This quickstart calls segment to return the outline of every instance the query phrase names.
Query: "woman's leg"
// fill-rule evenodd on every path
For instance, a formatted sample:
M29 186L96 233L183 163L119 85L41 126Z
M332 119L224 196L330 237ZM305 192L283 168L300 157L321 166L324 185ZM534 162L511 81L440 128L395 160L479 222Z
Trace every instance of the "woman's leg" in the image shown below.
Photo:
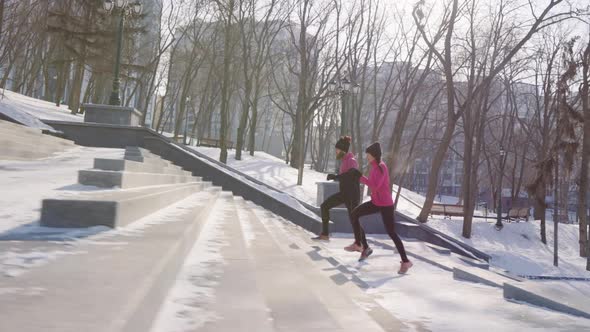
M409 261L407 257L403 243L395 231L394 210L392 205L387 207L380 207L380 209L384 225L390 237L393 241L399 254L403 262L407 262Z
M361 225L359 219L363 216L373 214L378 212L379 208L369 201L362 204L357 207L352 211L351 216L351 221L353 229L355 235L355 239L360 239L361 243L364 248L368 248L368 244Z
M324 235L329 236L329 217L330 219L329 210L343 203L343 199L342 194L339 192L329 197L322 203L320 207L321 211L322 225L322 233L319 235Z
M352 198L354 199L350 199L344 204L346 205L351 223L352 223L352 213L355 208L359 205L359 198L356 199ZM354 236L355 234L355 244L359 246L360 246L364 243L367 243L365 234L364 230L361 225L360 232L360 239L355 232Z

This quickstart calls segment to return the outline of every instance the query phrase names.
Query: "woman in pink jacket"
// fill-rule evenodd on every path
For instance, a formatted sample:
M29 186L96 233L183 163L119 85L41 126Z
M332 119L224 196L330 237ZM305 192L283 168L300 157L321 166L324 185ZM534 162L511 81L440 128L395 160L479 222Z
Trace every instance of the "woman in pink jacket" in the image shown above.
M382 151L378 142L368 147L365 152L370 165L369 177L361 176L360 182L368 186L371 192L371 200L360 205L354 209L351 215L352 223L355 234L355 238L360 238L362 230L359 220L360 217L380 212L384 224L388 234L393 241L401 258L401 266L398 273L402 274L406 273L413 264L408 260L403 243L395 231L394 218L394 206L390 186L389 172L386 165L381 160ZM363 261L372 254L372 250L364 238L363 249L359 261Z

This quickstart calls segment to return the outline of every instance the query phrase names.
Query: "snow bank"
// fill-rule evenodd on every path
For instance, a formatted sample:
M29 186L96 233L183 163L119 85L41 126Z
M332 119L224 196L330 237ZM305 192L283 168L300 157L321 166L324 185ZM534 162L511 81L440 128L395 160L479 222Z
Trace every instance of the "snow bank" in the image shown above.
M235 149L228 152L228 158L227 165L234 169L254 178L309 204L316 205L317 182L326 180L326 174L309 169L308 167L304 169L303 186L297 186L297 170L291 167L283 160L263 152L256 151L254 158L247 153L243 153L241 162L235 159ZM192 147L193 149L214 159L219 160L220 148L198 147Z
M570 224L559 224L558 241L559 267L553 267L553 221L547 221L547 246L542 243L540 237L540 225L539 221L505 223L504 229L497 231L494 226L495 221L491 219L487 222L483 220L474 220L471 239L461 238L462 224L462 219L445 220L438 218L430 218L428 225L446 234L460 239L464 242L492 256L491 264L519 275L546 276L590 277L590 272L585 271L586 260L578 256L578 226Z

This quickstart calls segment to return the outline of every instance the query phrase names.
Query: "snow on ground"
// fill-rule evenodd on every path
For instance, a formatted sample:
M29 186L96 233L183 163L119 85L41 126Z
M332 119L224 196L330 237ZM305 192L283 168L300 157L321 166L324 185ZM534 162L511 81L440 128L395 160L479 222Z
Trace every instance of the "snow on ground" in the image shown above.
M122 158L124 150L120 149L112 149L77 147L61 153L57 154L52 157L33 161L12 161L0 160L0 188L2 188L2 195L0 195L0 233L19 228L26 229L27 226L36 226L40 213L41 201L44 199L70 196L82 191L98 190L99 188L77 185L78 170L92 168L94 158Z
M459 238L464 242L491 255L493 265L502 268L519 275L538 275L578 277L590 277L590 272L585 271L586 262L584 258L579 257L578 246L578 226L570 224L559 224L558 239L559 268L553 267L553 222L547 221L547 245L542 244L540 237L540 223L535 221L505 223L502 231L497 231L494 226L495 222L492 218L489 222L477 218L473 224L472 237L468 239L460 237L462 229L462 219L444 220L440 218L430 218L428 225L446 234Z
M263 152L256 151L254 157L250 156L247 152L243 153L241 162L235 159L235 149L228 151L228 165L233 168L241 172L267 184L277 189L285 192L300 200L313 205L316 205L317 182L326 181L327 174L318 172L307 167L304 169L303 186L297 186L297 170L291 167L283 160ZM217 160L219 159L220 148L198 147L191 147L197 151Z
M544 245L540 242L539 229L539 222L506 223L502 231L498 232L493 226L494 220L492 214L489 219L474 218L472 238L468 239L461 237L462 225L462 218L445 219L440 217L431 217L427 225L464 242L492 256L493 265L521 275L538 275L580 277L590 277L590 272L585 271L585 260L578 255L577 225L560 224L559 240L560 265L558 269L553 266L553 224L548 222L547 229L548 245ZM326 174L305 168L302 186L296 186L297 170L292 168L280 159L262 152L256 152L254 158L246 153L241 161L234 160L235 150L230 150L228 157L228 165L237 170L272 186L308 203L316 205L316 182L325 180ZM412 217L417 217L425 200L423 196L403 188L398 205L398 210ZM192 147L197 151L215 159L219 158L220 148ZM443 201L453 200L449 197L443 197ZM395 198L397 185L393 194Z
M72 115L66 106L58 107L53 103L29 97L7 90L0 90L0 113L6 114L7 116L15 119L30 127L45 129L51 128L42 123L39 119L44 120L53 120L62 121L83 122L83 115Z
M377 302L409 326L411 330L454 331L528 331L532 330L555 331L582 331L590 325L588 320L567 315L528 305L506 301L500 289L479 284L454 280L452 273L413 258L414 266L407 275L401 276L396 273L399 263L399 255L394 251L375 246L373 255L364 263L357 263L358 253L347 253L342 248L353 240L348 235L333 239L328 245L331 254L371 287L366 291L373 296ZM417 242L406 241L405 245L409 252L425 256L436 261L438 257L423 250ZM390 240L378 237L381 241L392 244Z

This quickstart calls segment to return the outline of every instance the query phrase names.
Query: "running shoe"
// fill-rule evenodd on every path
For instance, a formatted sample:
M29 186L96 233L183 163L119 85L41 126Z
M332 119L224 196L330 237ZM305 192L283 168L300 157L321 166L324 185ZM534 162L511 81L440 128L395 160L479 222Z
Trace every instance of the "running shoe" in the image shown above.
M400 268L398 272L398 274L403 274L407 273L407 272L413 265L412 261L404 262L402 260Z
M373 251L370 247L366 247L361 253L361 255L358 261L361 262L367 259L373 252Z
M352 244L344 248L345 251L352 252L362 252L363 250L362 246L359 245L355 243Z

